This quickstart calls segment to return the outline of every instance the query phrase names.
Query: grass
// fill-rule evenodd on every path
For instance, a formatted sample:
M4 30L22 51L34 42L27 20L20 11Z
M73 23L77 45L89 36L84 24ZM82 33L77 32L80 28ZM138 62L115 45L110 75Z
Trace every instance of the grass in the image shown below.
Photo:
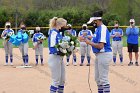
M125 35L123 38L123 46L126 47L127 45L127 37ZM44 47L48 47L48 41L46 39L43 43ZM31 39L29 41L29 47L32 48L33 47L33 43ZM3 48L3 39L0 39L0 48ZM13 47L18 48L16 46ZM140 42L140 38L139 41ZM140 47L140 43L139 44ZM111 38L111 40L112 40L112 39Z

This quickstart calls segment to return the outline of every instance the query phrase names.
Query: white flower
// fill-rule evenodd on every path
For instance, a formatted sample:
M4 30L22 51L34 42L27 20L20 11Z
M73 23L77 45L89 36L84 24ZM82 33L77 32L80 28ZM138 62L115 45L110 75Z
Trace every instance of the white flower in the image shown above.
M63 49L63 53L67 53L67 50L65 49Z
M73 45L74 45L74 42L73 41L69 42Z

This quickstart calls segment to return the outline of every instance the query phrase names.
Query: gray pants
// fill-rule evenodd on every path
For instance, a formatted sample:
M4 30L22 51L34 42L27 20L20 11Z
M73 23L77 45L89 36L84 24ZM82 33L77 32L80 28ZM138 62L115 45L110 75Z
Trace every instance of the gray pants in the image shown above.
M122 41L112 41L113 54L113 56L117 57L116 56L118 51L119 55L119 56L123 57L123 53L122 52L123 46Z
M106 52L104 53L99 53L94 55L96 55L95 62L95 80L98 86L99 85L105 85L109 84L108 76L109 68L109 64L112 60L112 52Z
M49 55L48 64L49 66L51 71L52 85L53 86L57 87L60 86L64 86L65 80L65 66L63 61L63 57L62 57L58 55L51 54Z
M35 55L39 55L43 56L43 44L39 44L37 48L35 48Z
M90 56L90 54L91 46L86 44L85 42L80 42L80 48L81 56L86 56L84 55Z
M10 55L11 57L13 54L13 48L12 43L11 43L7 41L2 42L4 43L5 55L6 56Z
M29 42L23 44L23 42L19 47L20 51L22 54L22 56L24 56L28 55L28 46L29 48L28 43Z

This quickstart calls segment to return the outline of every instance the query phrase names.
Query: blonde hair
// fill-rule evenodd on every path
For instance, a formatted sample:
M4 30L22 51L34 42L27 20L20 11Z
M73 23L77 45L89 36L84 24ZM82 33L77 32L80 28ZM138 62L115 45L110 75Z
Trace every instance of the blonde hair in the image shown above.
M65 23L66 25L67 21L63 18L53 17L54 18L50 19L50 21L49 25L50 29L55 28L64 24Z

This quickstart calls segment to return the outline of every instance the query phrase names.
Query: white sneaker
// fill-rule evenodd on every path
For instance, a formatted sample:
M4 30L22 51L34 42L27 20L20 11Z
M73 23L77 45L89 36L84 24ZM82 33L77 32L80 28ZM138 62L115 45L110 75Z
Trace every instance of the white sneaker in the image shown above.
M123 66L123 62L120 62L120 65Z
M13 66L13 63L10 63L11 66Z
M69 62L68 63L67 61L66 66L69 66Z
M8 66L8 63L5 63L4 66Z
M77 66L77 63L75 62L72 64L75 66Z
M116 66L116 63L113 63L113 66Z

